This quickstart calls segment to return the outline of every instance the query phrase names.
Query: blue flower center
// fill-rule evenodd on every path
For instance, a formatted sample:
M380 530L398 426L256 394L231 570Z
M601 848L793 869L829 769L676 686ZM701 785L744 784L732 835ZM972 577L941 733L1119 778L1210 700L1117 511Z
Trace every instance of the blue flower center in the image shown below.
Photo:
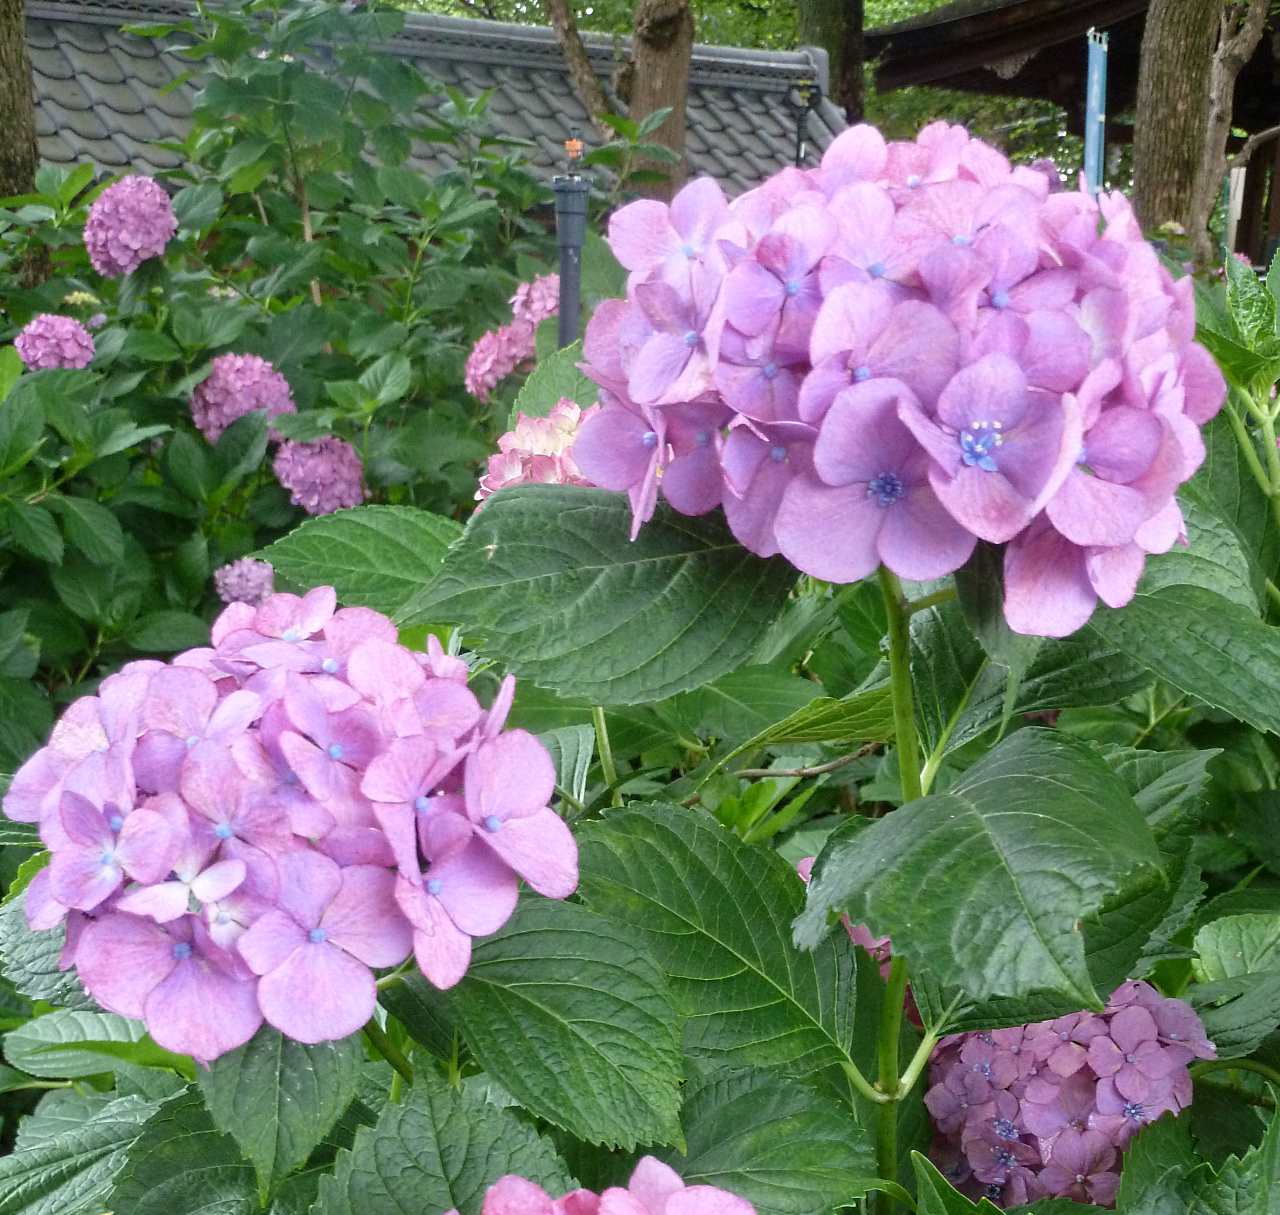
M430 799L425 795L418 795L414 801L414 808L420 813L426 813L430 808Z
M1145 1108L1141 1102L1127 1102L1122 1109L1122 1114L1125 1118L1135 1122L1140 1122L1145 1120Z
M200 740L199 735L191 734L184 740L187 749L193 748Z
M300 641L303 635L299 629L291 627L285 630L281 638L286 642L293 643Z
M340 663L335 659L331 657L325 659L321 665L322 669L325 673L332 674L336 673L339 669Z
M495 815L490 815L485 817L482 824L485 830L490 833L495 833L499 831L502 825L502 821Z
M710 444L711 438L711 432L707 430L701 430L695 434L695 444L700 447L704 447Z
M1003 1193L1003 1184L991 1183L984 1187L983 1196L994 1200L1000 1198Z
M287 785L296 785L299 779L294 772L290 771L284 776L284 783Z
M1004 1148L997 1148L993 1153L995 1160L1006 1167L1010 1167L1016 1163L1016 1158L1012 1152Z
M982 1061L973 1064L971 1070L979 1074L990 1080L992 1073L992 1068L990 1062Z
M643 446L650 449L654 448L657 444L658 440L658 436L656 432L651 430L643 433L641 437L641 441Z
M972 243L971 238L963 234L958 234L952 237L951 243L957 247L967 247Z
M872 369L867 365L859 365L852 370L852 378L854 382L864 382L872 377Z
M99 862L102 867L111 867L114 863L114 854L112 850L104 850L100 855Z
M906 178L906 184L908 188L915 189L921 184L922 180L921 176L913 173Z
M216 826L214 833L219 839L225 840L231 838L234 834L233 829L229 823L223 822Z
M190 944L186 942L176 942L172 947L172 955L175 959L180 961L190 958L192 952L192 948Z
M994 308L1002 310L1010 306L1010 296L1008 292L1003 290L999 290L994 293L991 298L991 303Z
M697 255L697 251L692 244L685 242L682 247L682 252L686 258L692 258Z
M870 481L867 488L868 496L875 497L880 506L887 508L903 498L906 492L901 480L894 472L882 472Z
M988 472L996 471L997 465L991 453L1002 444L1001 422L995 421L973 421L968 428L961 431L959 438L963 461L966 466L979 468ZM1063 1034L1063 1041L1069 1035Z
M108 821L111 832L118 832L122 829L124 822L123 816L117 813L111 815Z
M886 268L882 262L877 261L866 267L866 272L873 278L880 278L884 276L886 272Z
M324 943L328 937L326 932L323 928L317 927L310 930L308 934L309 941L313 943Z
M771 381L776 378L779 372L778 364L774 361L770 361L763 367L762 372L765 379Z
M1011 1141L1018 1139L1018 1131L1014 1123L1010 1120L1003 1118L997 1118L992 1125L996 1135L1000 1138Z
M795 280L788 280L785 285L785 292L788 297L795 297L800 292L800 283Z
M333 743L328 746L327 751L330 758L334 760L342 760L344 753L344 749L340 743Z
M697 332L693 330L688 330L683 336L683 342L687 347L692 348L697 345L698 340L698 336Z
M426 885L427 892L433 895L439 895L443 888L443 884L440 879L432 878L427 880Z
M787 457L787 448L782 445L775 445L770 448L769 454L769 458L774 462L780 463L785 461Z
M1136 1063L1136 1056L1132 1053L1126 1053L1124 1057L1126 1063L1131 1064L1131 1065Z

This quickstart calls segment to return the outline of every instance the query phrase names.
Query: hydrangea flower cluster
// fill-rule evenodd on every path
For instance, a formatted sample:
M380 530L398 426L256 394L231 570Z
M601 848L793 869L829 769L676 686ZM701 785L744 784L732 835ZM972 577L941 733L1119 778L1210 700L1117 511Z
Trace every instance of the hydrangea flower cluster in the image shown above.
M364 501L363 468L359 454L348 442L334 436L327 436L311 442L287 441L281 444L273 462L273 471L280 485L290 491L292 504L301 506L309 515L323 515L342 509L360 505Z
M687 1185L675 1171L652 1156L646 1156L639 1161L626 1187L609 1187L599 1194L585 1189L578 1189L553 1199L542 1187L517 1175L505 1175L487 1189L480 1215L754 1215L755 1208L748 1201L723 1189L706 1185ZM455 1210L446 1215L458 1215Z
M573 452L585 478L631 497L635 529L651 516L659 491L676 511L697 515L721 506L738 541L763 557L780 552L804 572L837 583L857 582L881 564L913 581L940 578L965 564L979 539L1005 545L1006 618L1018 632L1066 636L1087 621L1099 598L1115 607L1131 599L1147 554L1166 551L1184 535L1174 492L1205 458L1199 428L1221 408L1226 386L1210 355L1195 342L1192 282L1173 279L1148 243L1124 197L1057 190L1046 171L1012 166L1001 153L955 126L934 122L912 142L890 142L866 124L844 131L814 170L787 169L730 203L713 180L695 180L667 204L642 199L613 214L610 246L629 274L626 299L604 302L587 327L583 370L601 387L602 413L585 426Z
M484 334L475 344L467 359L465 370L465 388L476 400L485 402L495 387L521 366L536 356L536 329L543 320L558 314L559 275L551 274L536 277L532 282L520 284L511 300L513 315L512 322Z
M83 369L89 365L95 354L95 345L91 335L84 325L72 318L53 314L40 314L33 318L20 332L13 343L24 365L31 371L54 369Z
M593 405L584 411L572 400L561 398L546 417L532 417L518 413L516 427L498 439L499 451L489 458L486 471L480 480L475 499L482 501L499 489L523 483L543 483L577 485L591 485L580 473L570 451L581 425L599 412L599 405Z
M215 443L230 424L250 412L263 411L269 420L283 413L297 413L288 381L266 360L258 356L229 353L213 358L209 375L195 388L191 401L191 412L195 424L209 443ZM280 437L273 431L272 438Z
M144 1021L153 1039L169 1049L207 1061L249 1040L264 1020L302 1043L339 1039L359 1029L374 1012L376 970L414 959L428 980L442 989L457 983L469 966L472 938L497 931L515 908L518 877L547 897L564 898L577 886L577 845L550 803L556 778L550 756L532 734L504 728L515 687L509 677L486 711L467 687L467 666L431 639L425 655L401 647L392 621L364 607L338 610L332 587L228 606L212 627L212 646L181 653L172 663L132 662L66 710L47 743L16 774L3 803L9 818L36 823L52 858L24 893L31 928L67 927L62 966L74 966L86 990L105 1009Z
M105 190L91 206L84 230L85 245L92 265L99 274L112 278L130 274L148 259L161 256L177 230L178 224L169 196L157 182L145 176L126 176Z
M272 594L274 589L274 571L271 564L248 557L244 557L221 567L214 572L215 589L224 604L241 603L257 606Z
M931 1086L924 1097L935 1126L934 1158L952 1182L965 1193L1010 1206L1058 1196L1104 1206L1113 1204L1119 1181L1120 1157L1132 1136L1144 1125L1189 1105L1193 1088L1187 1065L1195 1058L1214 1058L1215 1052L1196 1013L1185 1001L1163 997L1146 982L1128 981L1113 994L1102 1014L1083 1012L1024 1026L943 1038L931 1059Z

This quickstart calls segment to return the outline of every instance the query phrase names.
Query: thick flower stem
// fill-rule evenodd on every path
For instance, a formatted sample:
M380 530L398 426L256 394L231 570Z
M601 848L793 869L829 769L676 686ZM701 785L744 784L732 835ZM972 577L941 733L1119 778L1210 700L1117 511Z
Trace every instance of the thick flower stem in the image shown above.
M1244 1070L1253 1072L1266 1078L1269 1082L1280 1085L1280 1071L1266 1064L1250 1059L1203 1060L1190 1066L1189 1070L1193 1079L1197 1080L1210 1073L1218 1071Z
M619 807L622 803L621 793L617 786L618 776L612 751L603 707L595 705L592 709L592 720L594 728L602 776L606 785L611 792L611 804Z
M902 1096L899 1072L899 1055L898 1048L907 982L907 968L904 959L895 956L890 965L890 971L882 1005L877 1048L878 1062L877 1088L889 1097L888 1102L877 1107L875 1139L878 1177L896 1182L898 1157L897 1140L898 1103ZM893 1200L886 1195L880 1195L879 1204L883 1210L890 1210Z
M921 771L919 745L914 718L913 698L909 659L909 640L907 604L897 577L882 565L878 573L888 620L890 680L894 714L895 736L903 803L913 801L921 796Z
M363 1031L367 1040L377 1053L381 1055L402 1079L411 1084L413 1080L413 1070L408 1060L375 1019L370 1019Z

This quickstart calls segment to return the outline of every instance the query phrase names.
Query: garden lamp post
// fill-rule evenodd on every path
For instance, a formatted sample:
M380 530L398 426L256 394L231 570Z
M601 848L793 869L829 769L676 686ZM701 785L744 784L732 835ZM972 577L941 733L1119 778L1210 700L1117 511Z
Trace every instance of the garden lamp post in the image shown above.
M577 341L580 315L581 257L585 236L587 209L590 181L576 170L583 152L583 142L575 133L565 143L569 172L553 178L557 238L559 253L559 291L558 344L561 349Z

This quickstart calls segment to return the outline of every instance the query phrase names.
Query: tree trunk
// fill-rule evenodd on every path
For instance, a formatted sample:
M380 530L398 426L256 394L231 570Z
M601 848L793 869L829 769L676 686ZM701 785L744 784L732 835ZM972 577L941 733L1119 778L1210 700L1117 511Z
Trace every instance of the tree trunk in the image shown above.
M24 0L0 0L0 132L0 198L32 192L38 160L31 67L26 47Z
M554 34L564 56L575 91L596 130L610 139L613 133L601 120L611 110L600 83L591 66L587 52L579 34L574 13L569 0L543 0L543 7Z
M665 181L645 189L651 196L669 199L683 183L687 169L685 158L686 132L686 107L694 32L694 19L689 0L637 0L634 12L633 71L629 102L629 117L638 122L658 110L669 107L672 111L658 129L648 137L648 141L667 147L679 158L677 164L645 166L657 168L668 175Z
M863 75L864 51L864 0L799 0L797 30L799 46L817 46L828 53L831 101L843 108L849 123L862 120L864 109Z

